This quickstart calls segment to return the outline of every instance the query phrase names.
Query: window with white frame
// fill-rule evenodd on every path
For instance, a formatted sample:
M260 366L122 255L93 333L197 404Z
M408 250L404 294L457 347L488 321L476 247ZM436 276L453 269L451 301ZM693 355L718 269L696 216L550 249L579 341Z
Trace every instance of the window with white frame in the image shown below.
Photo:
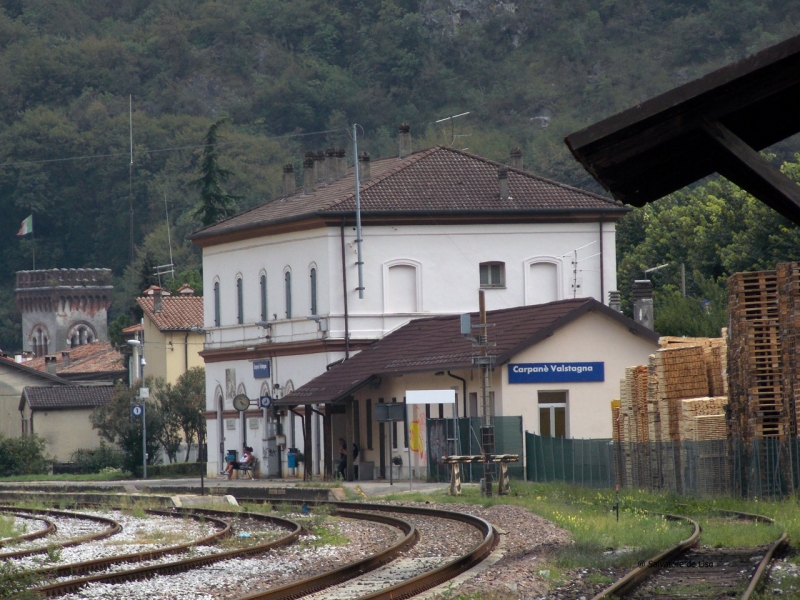
M317 271L315 267L310 268L310 315L314 316L318 314L317 301Z
M496 261L494 262L486 262L480 264L480 288L501 288L505 287L505 263Z
M287 320L292 318L292 301L291 278L291 270L287 269L284 274L285 284L285 311Z
M220 296L220 282L215 280L214 285L214 326L219 327L221 323Z
M267 289L267 279L266 274L261 274L260 281L260 297L261 319L263 321L268 321Z
M237 324L244 324L243 294L243 280L241 276L236 279L237 297Z

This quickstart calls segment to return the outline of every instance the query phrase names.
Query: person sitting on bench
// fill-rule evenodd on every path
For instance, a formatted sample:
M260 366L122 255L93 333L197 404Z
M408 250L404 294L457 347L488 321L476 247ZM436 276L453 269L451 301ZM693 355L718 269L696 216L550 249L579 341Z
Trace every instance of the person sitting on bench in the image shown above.
M248 467L252 465L254 458L251 447L244 446L241 458L239 461L228 461L226 469L219 474L226 475L229 480L234 469L240 470L244 467Z

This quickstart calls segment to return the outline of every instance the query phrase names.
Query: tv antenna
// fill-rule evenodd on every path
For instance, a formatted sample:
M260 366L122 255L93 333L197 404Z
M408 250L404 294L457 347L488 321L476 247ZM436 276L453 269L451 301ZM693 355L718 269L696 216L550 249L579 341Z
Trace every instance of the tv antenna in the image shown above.
M470 136L472 134L463 134L456 136L454 132L454 119L462 117L472 113L468 111L463 113L451 116L437 120L435 123L443 123L449 120L451 125L451 141L449 145L453 147L457 138Z

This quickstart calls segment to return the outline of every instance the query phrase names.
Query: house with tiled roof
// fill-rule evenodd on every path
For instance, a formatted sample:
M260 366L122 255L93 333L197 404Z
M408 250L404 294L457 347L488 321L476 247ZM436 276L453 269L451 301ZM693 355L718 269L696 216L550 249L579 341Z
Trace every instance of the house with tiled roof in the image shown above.
M203 330L204 316L203 296L196 296L191 286L185 285L174 295L158 286L152 286L145 291L142 297L137 298L137 302L143 313L143 322L124 331L143 342L146 365L145 372L147 376L161 377L173 385L181 375L191 368L205 366L200 354L203 348L204 338Z
M21 423L18 408L21 392L27 386L69 386L70 382L55 375L31 367L29 361L23 363L21 354L18 361L9 357L0 356L0 435L8 437L18 437L24 433L24 423Z
M192 233L190 237L203 251L205 344L202 356L206 363L210 474L220 470L225 449L240 448L247 440L260 445L266 473L278 475L283 454L275 438L280 424L286 429L286 447L296 447L304 437L319 436L323 421L311 411L301 426L294 413L288 413L281 424L273 420L272 413L257 406L258 397L282 397L327 370L328 365L346 358L415 318L434 315L453 315L476 310L480 288L490 310L544 303L575 297L593 297L601 303L616 285L615 222L629 210L614 200L538 176L523 169L520 151L513 151L509 166L467 152L440 146L412 152L410 128L400 126L398 156L373 160L365 152L349 167L343 148L306 154L299 187L292 164L285 165L282 196ZM252 401L248 411L236 411L231 401L241 393ZM317 473L322 465L317 451L309 464Z
M405 465L409 453L417 476L423 478L442 454L480 454L479 432L473 430L457 448L441 428L426 426L430 418L451 418L455 415L482 416L482 377L476 360L482 352L461 330L461 317L451 315L415 319L385 336L350 359L334 366L275 402L285 408L320 406L325 414L343 413L362 427L333 429L332 438L346 437L348 448L355 442L360 449L361 469L375 469L374 476L385 472L393 457L400 457ZM487 312L487 335L494 367L489 391L495 417L519 417L517 432L527 431L548 437L610 439L612 435L610 402L619 394L619 380L625 377L625 368L645 359L658 349L658 334L592 298L578 298ZM409 448L402 424L392 426L395 432L390 443L385 426L374 419L378 403L404 403L407 392L421 390L451 391L457 408L447 404L408 405L408 418L420 440ZM479 315L471 312L470 321L478 334ZM427 431L440 435L437 439L426 439ZM511 450L499 447L499 454Z
M108 341L93 341L53 354L37 357L24 364L34 369L52 374L69 381L78 382L98 381L113 382L125 378L127 374L127 368L123 354Z
M113 396L114 386L108 385L51 385L47 386L26 386L18 400L18 412L26 429L25 434L35 434L46 440L46 453L61 462L69 461L72 453L79 449L92 449L100 446L101 439L97 431L92 427L90 416L94 409L110 402Z

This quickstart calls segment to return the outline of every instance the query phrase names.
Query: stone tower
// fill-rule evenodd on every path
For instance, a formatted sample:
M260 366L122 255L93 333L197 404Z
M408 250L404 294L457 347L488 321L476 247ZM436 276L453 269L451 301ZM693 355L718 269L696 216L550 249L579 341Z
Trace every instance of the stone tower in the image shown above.
M95 341L104 341L108 339L107 322L107 313L112 297L112 273L110 269L88 269L57 269L17 272L16 283L16 303L22 314L23 350L33 352L37 357L50 354Z

